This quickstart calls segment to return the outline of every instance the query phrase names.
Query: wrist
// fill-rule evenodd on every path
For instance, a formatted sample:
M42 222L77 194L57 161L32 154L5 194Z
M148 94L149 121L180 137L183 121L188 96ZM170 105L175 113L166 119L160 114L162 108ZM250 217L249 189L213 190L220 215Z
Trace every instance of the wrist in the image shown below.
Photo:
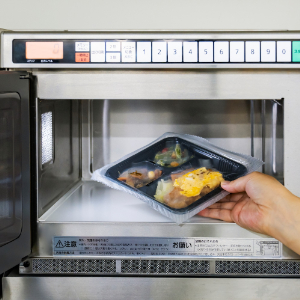
M300 254L300 217L299 219L300 211L300 198L299 198L291 194L287 197L285 197L277 202L273 210L272 222L267 226L266 233L271 236L272 236L297 253Z

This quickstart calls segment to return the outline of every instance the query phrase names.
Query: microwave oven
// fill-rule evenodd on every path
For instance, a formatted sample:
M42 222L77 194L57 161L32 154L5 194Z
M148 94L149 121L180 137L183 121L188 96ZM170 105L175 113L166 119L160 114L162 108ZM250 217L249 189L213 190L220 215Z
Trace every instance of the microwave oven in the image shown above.
M197 298L214 299L219 295L226 298L287 297L298 295L297 278L300 274L300 259L298 255L274 239L239 227L235 224L195 216L183 224L177 225L132 196L109 188L90 180L92 173L99 168L143 146L168 131L202 136L220 147L254 156L266 162L260 171L275 177L296 195L300 196L298 164L300 160L298 132L300 104L300 32L234 32L168 31L54 32L23 32L1 31L0 110L0 271L3 275L3 299L66 299L99 297L103 299L166 299Z

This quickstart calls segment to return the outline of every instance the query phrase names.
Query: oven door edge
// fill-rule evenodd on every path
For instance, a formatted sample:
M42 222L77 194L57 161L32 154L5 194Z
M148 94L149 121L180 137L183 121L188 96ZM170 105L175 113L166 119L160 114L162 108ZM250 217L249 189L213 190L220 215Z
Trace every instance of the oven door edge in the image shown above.
M0 274L19 264L23 258L29 255L31 251L31 226L30 222L31 208L31 195L30 133L30 93L31 77L29 73L23 72L0 71Z

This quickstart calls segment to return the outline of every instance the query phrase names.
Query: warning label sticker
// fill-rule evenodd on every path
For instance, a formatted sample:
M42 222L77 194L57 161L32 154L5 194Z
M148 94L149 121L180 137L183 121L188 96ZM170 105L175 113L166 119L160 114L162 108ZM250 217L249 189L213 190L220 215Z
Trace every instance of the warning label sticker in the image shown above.
M163 238L141 237L66 237L53 237L53 255L58 256L178 256L211 257L239 257L280 258L282 255L282 244L275 239L270 238L260 239L237 239L197 237L189 238Z

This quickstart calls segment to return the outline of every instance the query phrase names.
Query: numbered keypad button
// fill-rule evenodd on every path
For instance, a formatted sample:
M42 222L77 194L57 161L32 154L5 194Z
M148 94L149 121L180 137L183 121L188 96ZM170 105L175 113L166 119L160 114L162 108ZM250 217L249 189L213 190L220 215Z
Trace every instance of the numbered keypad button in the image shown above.
M183 42L183 61L186 62L196 62L198 61L197 56L197 42Z
M276 60L276 54L275 50L276 48L275 43L276 45L275 41L262 41L261 44L261 62L275 62Z
M152 62L166 62L167 60L167 52L166 47L167 49L167 43L165 42L153 42L152 45Z
M199 42L199 62L213 62L213 42Z
M105 42L91 42L91 62L105 62Z
M244 62L245 55L244 50L244 42L242 41L234 41L230 42L230 62Z
M214 42L214 61L217 62L228 62L229 60L229 42L227 41L222 41L218 42Z
M136 58L135 47L136 47L135 42L122 42L122 62L135 62Z
M182 62L182 42L168 42L168 62Z
M246 41L246 62L260 62L260 42L258 41Z
M291 62L291 41L278 41L277 44L277 62Z
M137 62L151 62L151 42L137 42Z

